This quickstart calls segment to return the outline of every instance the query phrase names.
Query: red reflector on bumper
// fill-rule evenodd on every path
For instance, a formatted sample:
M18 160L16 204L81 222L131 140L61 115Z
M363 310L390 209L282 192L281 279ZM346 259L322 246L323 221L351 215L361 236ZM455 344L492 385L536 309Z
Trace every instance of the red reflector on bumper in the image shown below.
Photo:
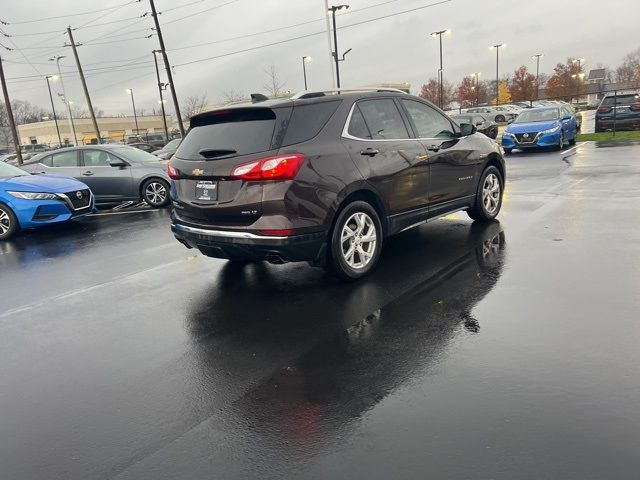
M260 230L260 233L264 235L273 236L286 236L291 235L295 232L294 231L293 229L281 229L277 230Z

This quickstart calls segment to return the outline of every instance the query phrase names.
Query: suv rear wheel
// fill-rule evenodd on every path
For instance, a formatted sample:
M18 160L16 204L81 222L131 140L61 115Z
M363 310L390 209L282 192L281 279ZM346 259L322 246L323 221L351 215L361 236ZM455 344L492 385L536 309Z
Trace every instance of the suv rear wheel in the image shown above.
M487 221L493 220L498 214L500 210L502 202L502 190L503 182L502 177L498 169L494 166L489 166L484 171L479 184L475 204L472 208L467 211L469 217L474 220Z
M376 210L369 204L363 201L354 201L345 207L338 215L331 235L329 249L330 254L327 263L327 269L332 273L345 280L356 280L368 274L377 264L381 250L383 241L381 223Z

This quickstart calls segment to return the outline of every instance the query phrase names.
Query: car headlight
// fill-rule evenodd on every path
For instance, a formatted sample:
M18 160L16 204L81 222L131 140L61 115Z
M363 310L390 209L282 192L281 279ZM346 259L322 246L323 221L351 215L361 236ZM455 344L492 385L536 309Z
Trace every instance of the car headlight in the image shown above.
M541 131L540 134L541 135L550 134L555 133L559 131L561 127L558 124L558 126L545 130Z
M59 198L56 194L46 193L28 192L6 191L11 195L16 198L30 200L54 200Z

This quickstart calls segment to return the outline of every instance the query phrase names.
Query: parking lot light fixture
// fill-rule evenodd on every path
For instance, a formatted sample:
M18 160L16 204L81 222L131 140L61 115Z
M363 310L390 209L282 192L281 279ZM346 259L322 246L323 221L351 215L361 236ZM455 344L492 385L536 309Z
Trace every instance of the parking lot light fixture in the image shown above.
M303 56L302 59L303 71L304 83L304 87L305 91L308 90L307 80L306 69L306 64L311 62L312 61L312 57L308 56Z
M70 103L66 100L67 98L63 80L60 65L60 60L66 58L65 56L55 56L51 58L50 57L49 61L55 61L57 66L58 71L58 75L62 92L62 97L64 100L67 110L69 126L70 133L73 138L73 146L77 146L77 137L73 120L72 113L70 107Z
M531 59L536 59L536 100L540 99L539 98L539 87L540 89L539 80L539 74L540 58L544 57L544 54L540 53L538 54L532 55Z
M439 49L440 67L438 71L439 95L439 107L443 109L443 60L442 37L443 35L448 36L451 34L451 30L446 29L444 30L436 31L431 33L430 35L435 38L437 37L439 40Z
M498 105L499 103L499 54L500 48L506 48L506 43L502 43L504 44L497 44L490 47L488 48L497 50L496 51L496 88L495 86L496 97L495 104Z
M341 87L340 81L339 64L340 60L338 56L338 44L337 40L336 17L336 12L341 12L345 11L349 9L349 5L341 4L342 5L333 6L329 7L328 12L332 17L333 28L334 46L334 50L332 54L334 58L336 73L336 81L337 89ZM344 54L342 59L344 61Z

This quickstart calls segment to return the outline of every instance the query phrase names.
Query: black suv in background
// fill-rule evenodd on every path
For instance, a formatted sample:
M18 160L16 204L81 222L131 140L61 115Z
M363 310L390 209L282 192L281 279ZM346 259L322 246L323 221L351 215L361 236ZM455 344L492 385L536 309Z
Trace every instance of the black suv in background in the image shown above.
M637 93L607 94L602 100L596 112L595 119L595 132L602 132L614 129L614 121L616 130L627 130L640 129L640 95Z
M189 248L197 248L205 255L239 261L264 260L274 263L304 261L323 266L344 279L356 279L370 272L377 263L385 238L440 216L465 209L471 218L482 221L494 219L501 208L505 177L505 164L498 146L470 124L458 125L429 102L402 92L389 90L341 91L305 93L290 98L269 100L261 95L254 95L252 103L237 104L191 117L190 130L167 167L171 179L172 229L177 239Z

